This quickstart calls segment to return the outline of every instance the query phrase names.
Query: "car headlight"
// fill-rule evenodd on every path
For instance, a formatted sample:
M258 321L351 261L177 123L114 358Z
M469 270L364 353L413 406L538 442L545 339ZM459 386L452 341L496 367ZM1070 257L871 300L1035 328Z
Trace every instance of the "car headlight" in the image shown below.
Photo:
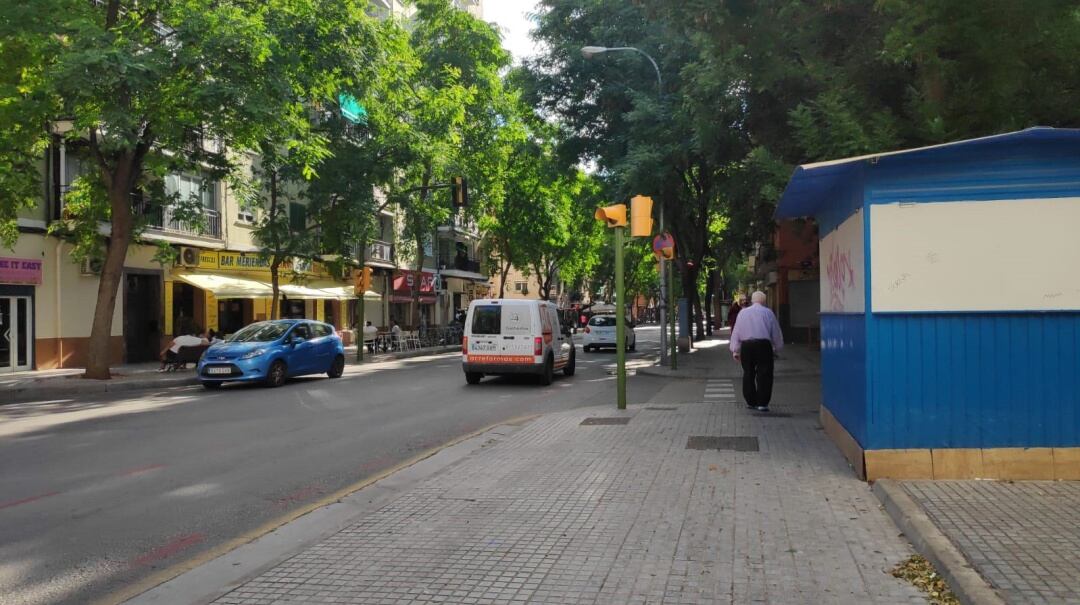
M260 356L266 353L266 349L255 349L242 355L239 359L243 360L252 359L256 357Z

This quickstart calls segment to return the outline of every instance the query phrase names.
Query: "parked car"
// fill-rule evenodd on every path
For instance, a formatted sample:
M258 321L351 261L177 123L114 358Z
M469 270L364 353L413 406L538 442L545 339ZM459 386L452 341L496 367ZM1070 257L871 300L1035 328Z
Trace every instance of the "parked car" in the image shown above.
M227 341L212 345L203 355L197 367L198 378L206 389L216 389L226 382L261 382L273 387L282 386L288 377L325 373L331 378L339 378L343 373L345 361L343 345L333 326L320 322L290 319L258 322L245 327L229 337Z
M616 316L612 314L592 316L588 321L584 330L583 349L586 352L604 347L616 348ZM633 322L627 320L625 326L626 346L631 351L636 351L636 336Z
M546 301L531 300L481 299L471 302L467 313L462 346L462 362L467 384L477 384L485 375L522 374L534 374L540 377L540 382L545 385L552 384L555 371L561 370L565 376L573 376L577 364L574 343L568 326L561 324L556 306Z

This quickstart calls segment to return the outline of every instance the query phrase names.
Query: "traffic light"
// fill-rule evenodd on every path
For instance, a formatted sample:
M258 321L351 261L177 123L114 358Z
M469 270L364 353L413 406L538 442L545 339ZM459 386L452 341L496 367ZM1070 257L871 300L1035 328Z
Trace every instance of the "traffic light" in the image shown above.
M604 221L608 227L623 227L627 226L626 207L623 203L609 206L598 208L593 216L598 220Z
M458 208L464 207L468 205L468 187L467 180L463 177L459 176L451 177L452 203L453 207Z
M372 282L372 275L373 271L370 267L365 267L355 272L354 277L354 295L362 297L370 289Z
M638 195L631 198L631 237L647 237L651 235L653 226L652 211L653 202L650 197Z

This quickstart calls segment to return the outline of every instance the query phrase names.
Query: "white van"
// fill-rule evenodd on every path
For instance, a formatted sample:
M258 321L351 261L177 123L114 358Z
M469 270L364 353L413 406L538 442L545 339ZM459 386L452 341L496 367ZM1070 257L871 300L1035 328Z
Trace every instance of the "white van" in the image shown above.
M476 384L487 374L534 374L539 376L542 384L547 385L553 381L555 372L560 370L567 376L574 375L576 362L575 347L568 327L561 326L556 306L548 301L530 300L481 299L470 302L465 324L462 348L462 362L467 384Z

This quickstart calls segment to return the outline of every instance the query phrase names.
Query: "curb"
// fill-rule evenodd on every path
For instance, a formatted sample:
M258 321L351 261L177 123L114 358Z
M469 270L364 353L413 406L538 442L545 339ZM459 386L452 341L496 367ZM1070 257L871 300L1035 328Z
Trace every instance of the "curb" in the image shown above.
M43 378L41 383L17 387L0 397L0 405L29 402L46 398L67 398L84 395L158 389L200 384L193 373L185 376L122 381L104 381L84 380L76 376L53 380ZM460 351L460 345L447 345L427 349L378 355L373 357L366 356L363 362L356 362L354 358L348 360L348 365L357 365L405 359Z
M66 398L81 395L132 391L193 385L198 384L195 375L175 378L160 378L152 380L141 380L122 382L114 382L85 380L77 377L63 380L78 381L78 384L64 384L55 386L37 385L31 385L24 387L19 387L5 394L0 405L32 401L50 397L57 398Z
M872 490L896 524L919 553L926 557L944 578L961 603L975 605L1005 605L1005 601L992 587L970 564L959 550L936 526L920 507L895 480L881 479L874 483Z

